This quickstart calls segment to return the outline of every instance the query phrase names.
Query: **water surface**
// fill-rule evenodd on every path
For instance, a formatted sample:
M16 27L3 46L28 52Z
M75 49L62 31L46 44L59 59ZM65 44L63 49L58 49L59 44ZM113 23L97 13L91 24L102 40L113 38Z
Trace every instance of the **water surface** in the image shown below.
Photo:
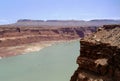
M12 57L6 58L0 60L0 81L69 81L71 76L77 68L76 59L79 54L79 42L77 41L69 43L62 43L48 47L40 51L31 53L25 55L21 55Z

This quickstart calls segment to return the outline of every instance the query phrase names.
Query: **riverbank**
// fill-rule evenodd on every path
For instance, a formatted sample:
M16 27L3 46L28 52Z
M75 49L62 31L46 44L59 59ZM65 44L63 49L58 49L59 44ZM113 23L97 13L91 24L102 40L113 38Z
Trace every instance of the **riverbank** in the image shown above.
M51 46L55 44L66 42L70 42L80 40L78 39L74 40L76 39L72 40L65 40L51 41L42 41L34 43L30 43L17 46L3 47L0 48L0 59L13 56L25 54L32 52L34 52L42 50L44 48Z
M96 31L96 27L58 27L60 28L56 27L49 27L37 26L33 27L29 26L25 27L27 26L18 27L20 26L12 26L6 25L8 26L3 27L5 26L0 26L0 59L3 58L17 55L24 54L31 52L38 51L44 48L60 42L67 42L65 41L69 42L73 40L79 39L84 37L84 36Z

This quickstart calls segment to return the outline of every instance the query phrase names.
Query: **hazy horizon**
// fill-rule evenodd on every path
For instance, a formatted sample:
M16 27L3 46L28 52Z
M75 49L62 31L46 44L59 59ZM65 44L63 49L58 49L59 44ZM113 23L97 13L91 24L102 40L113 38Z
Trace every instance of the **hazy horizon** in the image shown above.
M87 21L98 20L113 20L118 21L116 20L120 21L120 17L119 19L104 19L100 18L102 19L93 19L85 20L73 19L47 19L49 20L45 19L47 20L37 19L27 19L28 20L34 20L32 21L37 20L41 20L45 22L51 20L64 21L85 21L89 22ZM19 20L24 20L24 18L22 18L20 19L9 22L6 20L0 20L0 25L4 25L17 23L18 21ZM26 20L26 19L25 19L25 20Z
M109 19L120 20L120 0L86 0L19 0L21 1L15 0L9 0L11 1L6 0L2 0L0 4L0 24L4 24L15 23L17 20L22 19L42 20L86 20L103 19Z

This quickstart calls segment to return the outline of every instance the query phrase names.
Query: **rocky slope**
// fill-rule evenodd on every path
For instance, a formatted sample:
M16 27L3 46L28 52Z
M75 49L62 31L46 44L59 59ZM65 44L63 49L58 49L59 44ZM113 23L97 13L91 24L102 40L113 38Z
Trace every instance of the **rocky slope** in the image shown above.
M86 38L81 39L80 43L81 43L80 55L77 60L77 64L79 65L78 69L77 69L71 78L71 80L69 81L120 81L120 25L105 25L97 30L97 32L91 35L84 37Z
M48 28L40 27L28 27L30 26L26 27L25 26L23 27L11 27L7 26L9 27L0 27L0 47L14 46L24 44L37 42L44 41L51 41L66 40L71 40L78 39L83 37L87 34L89 34L96 31L96 27L76 27L78 28L74 27L68 27L62 28L64 27L60 28L54 27L50 28L46 27Z

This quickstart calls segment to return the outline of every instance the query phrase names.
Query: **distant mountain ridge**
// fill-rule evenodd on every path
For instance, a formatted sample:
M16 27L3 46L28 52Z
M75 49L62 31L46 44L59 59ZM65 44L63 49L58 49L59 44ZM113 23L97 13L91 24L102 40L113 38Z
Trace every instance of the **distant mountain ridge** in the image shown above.
M25 19L21 19L16 22L83 22L81 21L86 22L83 20L45 20L47 21L43 20L37 20Z
M58 26L63 27L70 27L75 26L73 27L78 26L98 26L107 25L116 24L120 24L120 20L105 19L97 19L88 21L80 20L45 20L47 21L43 20L35 20L25 19L21 19L19 20L15 23L14 24L10 24L10 25L15 26L53 26L57 27L55 26L60 27Z
M17 21L17 23L22 22L44 22L44 20L35 20L25 19L21 19Z

